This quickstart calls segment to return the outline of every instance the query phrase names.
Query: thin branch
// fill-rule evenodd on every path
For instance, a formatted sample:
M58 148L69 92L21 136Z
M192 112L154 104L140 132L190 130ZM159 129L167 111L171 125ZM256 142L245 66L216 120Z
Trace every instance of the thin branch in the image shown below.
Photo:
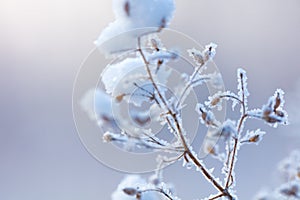
M248 115L246 112L245 97L245 91L243 79L243 76L241 76L241 84L242 98L241 102L242 110L242 115L239 121L237 129L237 134L235 138L234 139L234 145L231 159L230 164L230 166L226 182L225 188L228 189L228 187L231 185L230 182L234 182L232 174L234 169L235 163L235 158L237 154L239 140L239 136L241 131L242 126L245 120L247 119Z
M214 200L219 198L225 195L222 193L217 195L214 197L208 199L210 200Z
M171 196L161 189L157 188L158 189L148 189L139 191L140 193L151 192L156 192L160 193L170 200L174 200L173 199Z
M230 98L236 100L242 105L243 103L244 102L237 97L232 95L220 95L219 98Z
M160 91L154 80L149 66L149 62L148 62L144 53L141 47L141 42L139 37L138 39L138 50L140 53L143 60L150 80L160 99L168 111L169 117L170 115L173 119L177 130L178 135L185 150L187 155L190 157L193 162L201 171L204 176L211 182L213 186L221 192L222 192L223 196L226 196L230 198L228 199L232 199L232 197L228 191L222 187L210 173L201 163L198 159L192 152L190 148L185 139L182 127L181 127L176 113L173 112L169 107L166 100L160 92ZM200 69L203 65L200 65L194 72L190 80L192 80L193 80ZM188 85L187 85L184 93L185 93L190 86L190 81ZM185 94L184 94L183 94L177 104L179 106L180 102Z
M178 108L181 103L181 102L183 98L187 92L188 90L193 84L194 79L200 70L205 64L206 63L202 64L195 69L193 73L190 77L190 79L188 83L186 85L181 95L180 96L178 101L175 107L176 108Z

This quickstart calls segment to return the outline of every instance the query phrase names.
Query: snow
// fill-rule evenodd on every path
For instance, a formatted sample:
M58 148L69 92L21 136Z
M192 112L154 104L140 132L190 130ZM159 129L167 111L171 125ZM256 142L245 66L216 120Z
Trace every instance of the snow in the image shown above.
M107 120L113 120L112 108L111 107L112 100L110 96L106 93L103 91L99 89L89 89L83 97L80 103L83 110L86 111L89 116L91 120L97 120L99 124L99 125L103 125Z
M134 58L127 58L120 62L113 64L109 64L102 73L101 75L102 79L103 84L104 83L107 93L112 94L119 83L124 77L128 78L128 74L138 68L144 66L144 64L141 58L140 57L136 57ZM137 77L133 78L136 79L136 78Z
M232 137L236 137L237 135L236 125L235 121L233 121L229 119L227 119L222 125L221 127L220 136L222 136L226 141L232 138Z
M112 200L136 200L136 197L127 195L123 190L123 189L127 188L131 188L140 189L147 186L147 182L144 179L137 175L129 175L131 176L126 176L119 185L112 195ZM143 193L142 196L141 200L158 200L161 199L157 197L157 195L150 192L145 192L147 193Z
M113 0L113 8L116 19L106 28L104 30L95 42L96 46L101 50L108 54L114 53L120 50L129 49L135 48L136 44L137 38L150 32L156 32L165 27L169 25L170 21L173 17L173 13L175 9L175 5L174 0L142 0L144 1L136 0ZM115 38L121 34L125 35Z

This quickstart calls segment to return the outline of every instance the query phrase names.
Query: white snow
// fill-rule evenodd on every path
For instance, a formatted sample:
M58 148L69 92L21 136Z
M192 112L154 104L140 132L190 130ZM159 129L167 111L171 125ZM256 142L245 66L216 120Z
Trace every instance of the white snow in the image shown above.
M172 19L175 8L174 0L142 0L144 1L136 0L113 0L113 8L115 15L116 19L103 31L95 42L96 46L101 50L108 54L109 54L123 50L135 48L136 44L136 38L142 35L144 35L150 32L156 32L162 28L168 26L171 19ZM124 34L121 37L120 34Z

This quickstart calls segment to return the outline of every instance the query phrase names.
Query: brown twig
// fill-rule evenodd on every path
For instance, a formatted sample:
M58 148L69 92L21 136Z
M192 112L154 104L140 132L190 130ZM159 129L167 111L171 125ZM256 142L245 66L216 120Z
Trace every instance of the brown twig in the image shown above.
M234 180L232 174L234 169L235 163L235 158L237 154L239 140L239 136L241 131L242 126L245 120L247 119L248 115L246 112L245 97L245 91L243 79L244 78L243 75L240 75L241 86L242 98L240 101L241 103L242 111L242 115L239 121L237 129L237 134L235 138L234 139L234 145L231 157L230 165L228 174L225 186L226 190L231 185L230 182L234 182Z
M177 131L177 133L185 150L186 154L190 157L193 162L201 171L204 176L211 182L213 186L223 194L222 196L226 196L230 199L232 199L232 195L228 192L226 188L224 189L201 163L198 159L192 152L188 144L185 139L183 130L181 126L180 125L177 114L172 111L169 107L166 100L165 99L161 93L157 85L154 80L149 66L149 62L148 62L144 53L141 47L141 42L139 37L138 40L138 52L140 52L140 54L144 62L149 79L151 82L158 95L158 96L168 111L169 117L173 118ZM199 70L200 70L201 66L199 66L199 67L192 75L190 80L191 80L195 77ZM187 91L188 87L190 87L188 83L185 90Z

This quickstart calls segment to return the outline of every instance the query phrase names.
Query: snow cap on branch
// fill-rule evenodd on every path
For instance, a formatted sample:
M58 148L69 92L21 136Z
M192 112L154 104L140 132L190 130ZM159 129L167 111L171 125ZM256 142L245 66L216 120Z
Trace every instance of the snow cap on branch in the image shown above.
M100 127L101 126L107 123L111 123L115 120L114 119L112 111L112 104L111 106L112 101L111 97L108 94L101 90L97 89L90 89L84 96L81 101L81 106L84 111L89 115L90 119L95 120L99 123Z
M144 179L137 175L131 175L126 177L125 177L118 187L113 193L112 196L112 200L138 200L136 199L145 200L160 200L160 199L155 193L151 192L146 192L142 194L138 191L149 188L148 184Z
M175 5L174 0L113 0L113 9L115 14L116 20L107 27L101 34L95 43L101 50L108 54L110 54L125 50L131 49L136 47L136 38L151 32L159 32L163 28L167 27L169 23L173 16L173 13L175 9ZM115 37L123 33L127 33L119 37Z

